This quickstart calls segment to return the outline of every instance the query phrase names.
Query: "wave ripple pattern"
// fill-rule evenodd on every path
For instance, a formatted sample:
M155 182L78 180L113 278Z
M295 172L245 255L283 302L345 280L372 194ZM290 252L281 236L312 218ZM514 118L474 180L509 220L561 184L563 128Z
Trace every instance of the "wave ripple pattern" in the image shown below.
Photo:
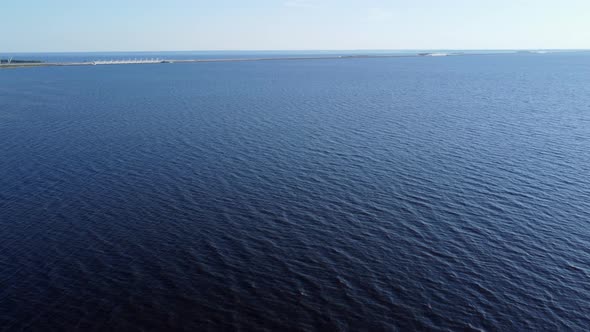
M343 61L279 61L260 63L216 63L156 66L109 66L7 70L0 72L0 330L13 331L156 331L160 330L359 331L367 330L584 331L590 326L590 60L589 54L517 54L474 57L359 59Z

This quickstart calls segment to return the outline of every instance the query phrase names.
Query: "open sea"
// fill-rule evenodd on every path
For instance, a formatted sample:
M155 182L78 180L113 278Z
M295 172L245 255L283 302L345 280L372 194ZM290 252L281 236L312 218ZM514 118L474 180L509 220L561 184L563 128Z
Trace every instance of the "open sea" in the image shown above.
M0 331L441 331L588 331L590 324L590 52L321 60L0 69Z

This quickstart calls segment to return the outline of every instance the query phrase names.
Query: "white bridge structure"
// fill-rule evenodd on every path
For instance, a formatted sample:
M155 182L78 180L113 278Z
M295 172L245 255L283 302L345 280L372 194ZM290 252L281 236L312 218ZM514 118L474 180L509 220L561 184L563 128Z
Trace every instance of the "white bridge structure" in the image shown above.
M113 65L134 64L152 64L167 63L167 61L166 60L151 58L153 59L138 59L116 60L102 60L92 61L91 64L94 65Z

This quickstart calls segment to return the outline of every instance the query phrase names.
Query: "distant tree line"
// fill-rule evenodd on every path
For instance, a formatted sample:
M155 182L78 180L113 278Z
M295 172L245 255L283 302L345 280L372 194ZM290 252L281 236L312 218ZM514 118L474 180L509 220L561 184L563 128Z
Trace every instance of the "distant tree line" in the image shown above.
M19 64L36 63L40 63L43 61L33 60L24 60L6 59L0 59L0 64L6 64L10 63L13 64Z

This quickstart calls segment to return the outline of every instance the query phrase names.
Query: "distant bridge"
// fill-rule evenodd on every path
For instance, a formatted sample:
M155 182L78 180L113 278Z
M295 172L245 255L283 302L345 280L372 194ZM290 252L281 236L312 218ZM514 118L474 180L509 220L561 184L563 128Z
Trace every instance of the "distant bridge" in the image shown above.
M92 61L91 64L94 65L113 65L134 64L156 64L165 63L168 61L160 59L155 59L151 58L153 59L139 59L117 60L102 60Z

